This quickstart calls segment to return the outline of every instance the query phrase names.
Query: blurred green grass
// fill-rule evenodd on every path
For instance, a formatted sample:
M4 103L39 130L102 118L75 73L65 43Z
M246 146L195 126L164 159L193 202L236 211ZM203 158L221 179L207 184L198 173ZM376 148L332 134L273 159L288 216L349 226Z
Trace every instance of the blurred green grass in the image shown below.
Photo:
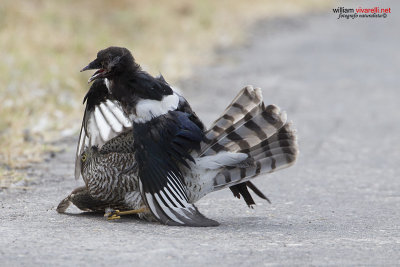
M89 73L80 74L79 70L95 57L98 50L112 45L123 46L130 49L139 63L152 74L161 72L170 83L189 75L193 66L206 63L212 60L212 48L216 46L228 46L242 41L244 29L258 18L294 14L326 7L328 2L315 0L288 1L256 0L250 2L241 0L199 1L172 0L168 1L155 0L79 1L75 0L41 1L1 0L0 6L0 83L0 182L4 185L14 181L16 176L14 170L27 167L30 163L40 161L44 152L58 149L48 143L64 136L76 134L80 126L83 109L81 101L88 87L87 82Z

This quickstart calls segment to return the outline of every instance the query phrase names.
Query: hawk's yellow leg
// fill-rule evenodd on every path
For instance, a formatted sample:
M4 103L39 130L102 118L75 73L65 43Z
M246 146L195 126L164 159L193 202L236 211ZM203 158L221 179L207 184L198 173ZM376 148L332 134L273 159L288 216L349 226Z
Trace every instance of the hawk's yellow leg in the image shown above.
M138 209L134 210L122 211L117 210L113 210L104 214L104 217L107 217L107 220L113 220L122 218L120 216L120 215L124 215L135 214L149 212L149 209L146 207L145 207Z

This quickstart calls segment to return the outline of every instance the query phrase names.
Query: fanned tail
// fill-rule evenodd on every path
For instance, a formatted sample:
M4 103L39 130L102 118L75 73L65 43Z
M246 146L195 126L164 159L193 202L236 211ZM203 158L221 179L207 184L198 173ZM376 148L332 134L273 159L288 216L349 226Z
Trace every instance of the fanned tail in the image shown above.
M205 135L205 140L201 145L199 157L208 158L208 162L214 158L219 162L224 162L224 166L219 166L218 172L213 179L213 191L229 187L236 198L242 196L249 206L256 204L248 191L248 187L259 196L269 201L265 195L252 184L249 180L263 173L268 173L291 166L295 162L298 152L296 134L291 123L287 123L287 117L285 112L281 112L277 106L273 105L264 106L260 89L249 86L243 88L218 119L212 125ZM224 161L224 157L229 159ZM213 167L209 169L217 169Z
M257 115L261 112L262 96L260 88L255 89L251 86L247 86L241 90L235 98L218 119L212 124L210 128L205 134L205 140L201 145L201 149L200 156L205 156L212 155L223 149L227 150L218 142L224 139L237 128Z
M295 132L291 128L291 124L287 124L275 134L254 147L240 151L238 152L246 152L249 156L248 161L250 161L247 166L228 166L219 172L214 179L214 188L217 190L240 183L245 182L263 173L270 173L290 166L294 164L298 154L298 150Z

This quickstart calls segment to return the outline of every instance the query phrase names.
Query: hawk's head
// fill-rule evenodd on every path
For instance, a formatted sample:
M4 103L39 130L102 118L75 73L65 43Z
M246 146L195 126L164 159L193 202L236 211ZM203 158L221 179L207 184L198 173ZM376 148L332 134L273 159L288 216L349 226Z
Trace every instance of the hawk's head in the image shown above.
M93 146L91 147L85 147L84 151L81 153L80 158L82 166L82 169L86 167L99 152L99 150L97 146Z

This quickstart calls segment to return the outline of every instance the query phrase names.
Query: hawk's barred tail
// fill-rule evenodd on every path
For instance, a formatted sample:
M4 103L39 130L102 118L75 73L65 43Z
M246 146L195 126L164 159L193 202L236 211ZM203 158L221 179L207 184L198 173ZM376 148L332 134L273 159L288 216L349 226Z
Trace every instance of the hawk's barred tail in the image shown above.
M217 143L225 138L228 134L232 132L261 112L260 107L262 103L262 96L260 88L255 89L251 86L247 86L241 90L231 103L225 110L221 116L214 122L205 134L205 141L201 145L201 149L200 156L214 155L217 148L223 148ZM214 147L214 149L210 148Z
M226 152L241 153L247 154L247 159L241 162L234 164L230 164L221 169L213 179L213 186L215 191L230 186L233 192L238 191L245 199L247 204L255 204L248 192L246 187L237 185L245 182L258 175L264 173L268 173L291 166L295 162L298 152L296 134L292 127L291 123L287 123L286 113L281 111L277 106L273 105L265 106L262 100L261 89L248 86L239 92L238 96L234 100L227 108L219 119L215 121L209 131L206 132L206 139L201 145L200 157L216 155ZM232 186L237 186L237 188L232 188Z
M230 186L245 182L263 173L270 173L290 166L295 163L298 153L297 141L295 133L292 129L290 124L286 124L274 135L248 150L247 154L249 155L250 163L246 166L229 166L220 171L214 178L214 189L217 190Z

